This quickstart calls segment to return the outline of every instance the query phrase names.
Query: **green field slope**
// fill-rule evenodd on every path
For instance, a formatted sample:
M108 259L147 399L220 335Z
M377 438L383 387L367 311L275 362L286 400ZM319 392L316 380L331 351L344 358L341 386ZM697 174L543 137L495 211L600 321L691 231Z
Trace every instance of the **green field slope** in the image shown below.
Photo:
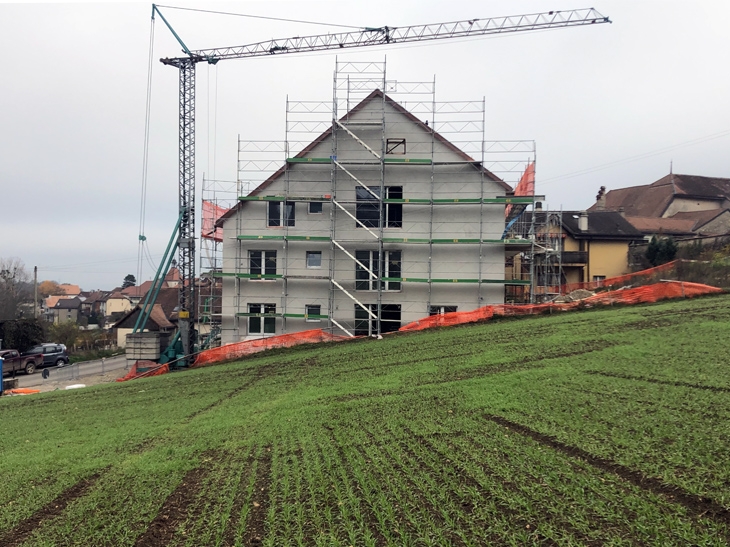
M675 545L729 545L730 533L730 295L638 307L620 307L509 320L366 340L273 351L244 361L120 384L0 400L0 546L280 546Z

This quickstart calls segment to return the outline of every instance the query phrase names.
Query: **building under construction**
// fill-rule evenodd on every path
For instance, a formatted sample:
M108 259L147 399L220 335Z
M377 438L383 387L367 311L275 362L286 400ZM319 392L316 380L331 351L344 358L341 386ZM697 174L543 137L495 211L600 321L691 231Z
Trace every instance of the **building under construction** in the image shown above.
M201 269L209 281L201 287L200 321L210 323L213 333L220 332L222 344L321 327L339 335L380 335L427 315L469 310L503 301L532 301L545 290L537 290L539 255L551 247L540 244L534 208L534 141L485 141L485 101L437 102L434 82L397 82L386 77L385 63L337 62L331 102L287 101L286 130L284 142L239 141L239 174L236 189L210 180L203 184L203 242ZM525 182L531 183L531 191L525 191Z

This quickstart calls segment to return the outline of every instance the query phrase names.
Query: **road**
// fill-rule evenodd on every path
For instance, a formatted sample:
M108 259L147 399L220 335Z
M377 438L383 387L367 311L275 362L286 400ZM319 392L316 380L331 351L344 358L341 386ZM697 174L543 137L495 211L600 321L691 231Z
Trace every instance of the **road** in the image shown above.
M60 382L66 382L78 380L78 383L84 383L84 377L108 375L115 372L120 375L126 367L126 360L124 355L116 356L115 357L78 363L61 367L57 367L53 366L40 369L31 375L18 374L19 383L18 387L28 388L42 386L45 384ZM49 374L48 378L44 379L42 374L44 370L48 370Z

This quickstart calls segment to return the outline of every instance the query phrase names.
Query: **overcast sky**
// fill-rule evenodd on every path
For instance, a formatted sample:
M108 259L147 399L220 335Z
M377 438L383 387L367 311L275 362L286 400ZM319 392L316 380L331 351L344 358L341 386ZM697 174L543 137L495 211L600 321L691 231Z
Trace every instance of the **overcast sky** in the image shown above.
M730 73L728 69L730 1L673 1L599 0L592 6L613 20L613 24L467 40L427 42L409 46L364 48L337 52L341 59L382 61L386 55L389 80L436 81L437 101L486 99L486 140L528 139L537 141L537 193L546 195L549 207L567 210L589 208L601 184L610 189L650 183L669 173L671 161L675 173L730 177ZM30 270L38 265L40 278L79 284L85 289L111 289L137 270L151 3L98 3L66 4L0 4L0 42L4 55L0 85L0 257L19 256ZM236 139L283 139L286 98L330 101L335 54L321 53L222 62L215 66L198 65L197 176L236 180ZM359 26L396 26L590 7L576 0L540 1L311 1L173 2L177 6ZM180 48L159 19L155 24L148 183L144 230L153 262L160 258L177 217L177 70L158 63L160 57L179 56ZM162 12L191 49L239 45L268 39L339 31L319 26L221 16L162 8ZM148 260L144 262L142 281L155 275Z

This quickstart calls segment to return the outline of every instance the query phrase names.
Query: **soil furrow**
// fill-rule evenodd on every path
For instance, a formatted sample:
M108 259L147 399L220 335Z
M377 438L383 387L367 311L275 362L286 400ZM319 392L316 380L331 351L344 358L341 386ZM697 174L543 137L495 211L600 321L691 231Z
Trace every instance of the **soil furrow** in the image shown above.
M103 472L99 472L77 483L60 494L60 495L13 528L0 537L0 544L4 547L13 547L22 544L33 532L37 528L45 522L58 516L63 512L70 503L86 494L87 491L94 485Z
M730 388L725 387L701 385L678 381L671 381L647 378L625 374L597 371L583 371L587 374L607 377L646 382L656 384L705 390L709 391L730 393Z
M191 508L195 506L195 499L202 487L205 478L211 471L210 463L191 470L184 476L181 482L173 492L169 495L143 535L139 537L135 543L135 547L158 547L167 546L173 538L178 528L186 519Z
M251 469L254 458L252 453L250 453L245 463L243 464L238 485L224 533L222 544L224 546L231 546L235 545L235 540L237 527L242 510L247 497L247 482L244 480L249 476L248 473Z
M656 478L644 476L641 472L630 469L620 464L591 454L579 448L561 442L554 438L502 417L494 415L484 415L485 418L521 435L531 438L541 444L575 458L579 458L600 470L612 473L642 489L664 497L670 501L684 506L690 514L696 517L710 517L730 526L730 511L711 499L690 493L677 486L668 485Z
M243 539L243 546L257 546L262 544L266 531L266 521L269 505L270 477L271 465L271 447L265 447L260 455L256 471L256 478L251 500L252 506L249 513Z
M368 504L366 500L358 498L357 502L363 515L364 524L375 538L375 544L379 546L388 544L386 540L379 528L377 519L370 504ZM343 469L347 478L356 490L361 490L366 485L360 485L353 471L351 463L346 454L341 442L335 439L334 444L339 459L342 463Z

